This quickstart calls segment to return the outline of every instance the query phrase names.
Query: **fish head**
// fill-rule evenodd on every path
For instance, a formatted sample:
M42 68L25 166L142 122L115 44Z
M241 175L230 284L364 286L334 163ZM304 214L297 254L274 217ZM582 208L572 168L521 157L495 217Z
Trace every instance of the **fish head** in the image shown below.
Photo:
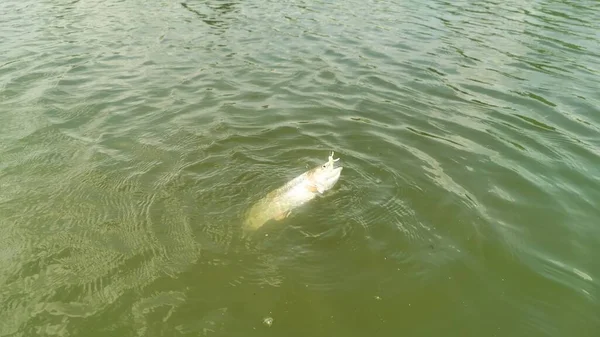
M333 157L334 153L332 151L327 162L314 168L309 172L309 176L312 183L313 183L319 187L320 192L323 192L332 188L339 179L341 172L343 168L338 162L340 158L334 159Z

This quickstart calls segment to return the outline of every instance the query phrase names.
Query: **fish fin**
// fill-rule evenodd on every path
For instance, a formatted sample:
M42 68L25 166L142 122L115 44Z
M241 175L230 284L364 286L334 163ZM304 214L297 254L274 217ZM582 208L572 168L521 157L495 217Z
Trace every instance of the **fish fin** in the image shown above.
M310 184L307 189L311 192L313 193L317 193L317 192L321 194L325 191L324 190L321 185L317 184Z
M275 216L274 218L276 221L280 221L288 217L291 213L291 211L287 210L289 211L285 211Z

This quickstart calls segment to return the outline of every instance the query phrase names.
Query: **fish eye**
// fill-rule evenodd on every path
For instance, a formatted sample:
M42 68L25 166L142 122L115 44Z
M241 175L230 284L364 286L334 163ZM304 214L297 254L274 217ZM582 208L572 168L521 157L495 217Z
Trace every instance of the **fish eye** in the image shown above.
M322 168L326 168L326 164L324 164L323 163Z

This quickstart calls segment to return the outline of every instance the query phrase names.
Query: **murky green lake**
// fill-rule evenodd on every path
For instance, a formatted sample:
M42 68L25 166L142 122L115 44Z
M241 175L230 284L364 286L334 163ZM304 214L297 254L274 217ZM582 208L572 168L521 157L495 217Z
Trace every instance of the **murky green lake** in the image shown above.
M0 10L0 336L573 336L600 335L600 7L599 1L428 1L280 1L2 0ZM345 167L337 186L280 221L271 222L245 237L242 227L245 212L270 191L326 159L332 149Z

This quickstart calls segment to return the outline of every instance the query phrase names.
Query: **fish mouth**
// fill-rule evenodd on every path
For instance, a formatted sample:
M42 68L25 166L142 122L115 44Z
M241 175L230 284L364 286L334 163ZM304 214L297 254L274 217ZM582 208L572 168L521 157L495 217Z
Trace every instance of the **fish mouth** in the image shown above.
M330 165L328 169L329 173L327 174L334 176L338 176L340 175L343 168L343 167L340 163L336 161Z
M339 179L342 169L344 168L340 166L332 169L331 175L337 179Z

